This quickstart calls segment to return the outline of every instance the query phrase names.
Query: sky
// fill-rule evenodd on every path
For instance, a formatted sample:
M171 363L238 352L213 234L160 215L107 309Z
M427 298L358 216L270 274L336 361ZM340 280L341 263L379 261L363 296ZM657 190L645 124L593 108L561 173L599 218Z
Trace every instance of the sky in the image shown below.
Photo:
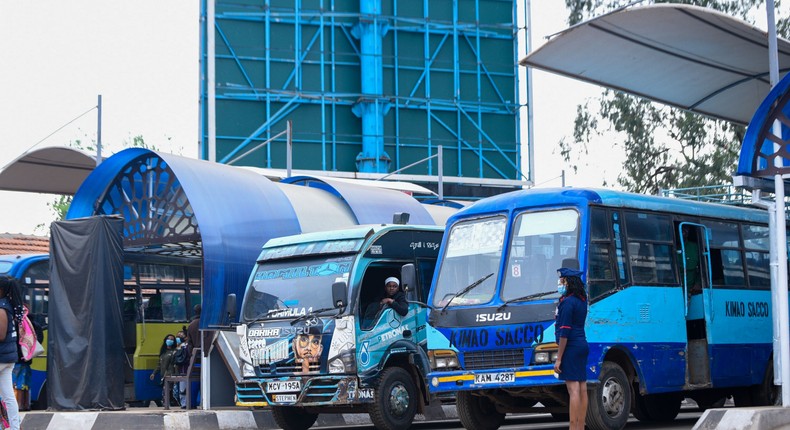
M136 135L142 135L146 143L164 151L197 158L198 146L199 59L199 2L188 0L109 2L101 0L26 0L0 2L0 46L4 67L0 67L0 81L3 89L0 101L0 166L5 166L30 149L66 145L74 141L91 142L96 139L98 94L102 94L102 130L103 156L119 151ZM621 163L606 150L606 157L593 157L575 174L561 159L556 145L562 137L571 138L576 106L601 92L599 87L541 71L533 71L533 111L536 187L561 186L561 171L566 170L565 184L575 186L600 186L605 177L612 183ZM4 210L0 211L0 232L46 235L55 215L46 205L56 200L54 195L0 191ZM545 43L545 37L567 27L564 0L532 0L532 41L534 49Z

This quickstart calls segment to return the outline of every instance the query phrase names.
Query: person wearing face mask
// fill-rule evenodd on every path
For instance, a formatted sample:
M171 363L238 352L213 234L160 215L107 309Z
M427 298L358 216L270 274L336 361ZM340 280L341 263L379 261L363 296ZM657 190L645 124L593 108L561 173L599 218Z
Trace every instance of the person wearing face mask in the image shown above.
M187 342L186 327L184 327L176 335L176 352L174 356L174 360L177 373L180 375L186 374L190 356ZM180 381L174 384L173 388L174 392L174 397L179 400L182 409L186 407L186 390L188 381Z
M570 430L583 430L585 426L585 418L588 402L586 381L587 377L586 367L589 350L584 328L587 312L587 295L581 278L583 271L567 268L562 268L557 271L559 276L558 289L560 296L556 314L555 330L556 338L559 347L554 369L559 379L564 381L569 394L569 400Z
M176 372L175 355L177 351L176 344L176 337L172 334L166 335L160 348L159 364L150 375L150 380L154 380L157 372L160 374L159 382L160 386L163 385L163 378L166 376L171 376ZM163 393L163 400L165 395L169 395L172 393Z

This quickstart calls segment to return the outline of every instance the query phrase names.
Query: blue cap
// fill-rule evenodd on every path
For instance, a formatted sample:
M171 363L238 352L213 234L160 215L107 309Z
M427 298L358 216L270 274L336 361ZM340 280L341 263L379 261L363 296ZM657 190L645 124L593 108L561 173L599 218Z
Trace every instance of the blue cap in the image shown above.
M580 277L585 273L582 271L569 268L561 268L557 270L560 277L569 277L573 276Z

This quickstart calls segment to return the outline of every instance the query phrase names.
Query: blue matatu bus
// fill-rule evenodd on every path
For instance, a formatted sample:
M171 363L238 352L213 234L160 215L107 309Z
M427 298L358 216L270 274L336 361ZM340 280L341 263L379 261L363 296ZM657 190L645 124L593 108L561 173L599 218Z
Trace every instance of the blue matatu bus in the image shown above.
M450 217L428 303L433 307L429 315L428 345L431 368L428 379L431 393L446 397L457 393L457 411L466 429L497 429L508 412L538 411L532 406L539 402L558 419L567 419L567 390L552 372L558 346L555 342L554 321L557 299L557 268L578 265L584 273L590 299L586 330L590 351L587 368L589 397L586 425L592 429L623 429L631 411L641 421L667 421L676 418L684 397L690 397L705 409L732 395L736 405L774 405L779 394L773 384L772 339L768 215L760 210L603 190L562 188L518 191L482 200Z

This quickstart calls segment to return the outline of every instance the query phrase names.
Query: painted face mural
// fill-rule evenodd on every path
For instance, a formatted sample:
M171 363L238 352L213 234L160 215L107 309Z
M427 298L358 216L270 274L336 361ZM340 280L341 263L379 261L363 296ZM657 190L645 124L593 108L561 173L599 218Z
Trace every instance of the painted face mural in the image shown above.
M309 372L311 363L312 364L318 363L323 350L322 337L320 334L301 334L296 336L293 341L293 346L294 354L297 363L301 363L302 367L302 372Z

